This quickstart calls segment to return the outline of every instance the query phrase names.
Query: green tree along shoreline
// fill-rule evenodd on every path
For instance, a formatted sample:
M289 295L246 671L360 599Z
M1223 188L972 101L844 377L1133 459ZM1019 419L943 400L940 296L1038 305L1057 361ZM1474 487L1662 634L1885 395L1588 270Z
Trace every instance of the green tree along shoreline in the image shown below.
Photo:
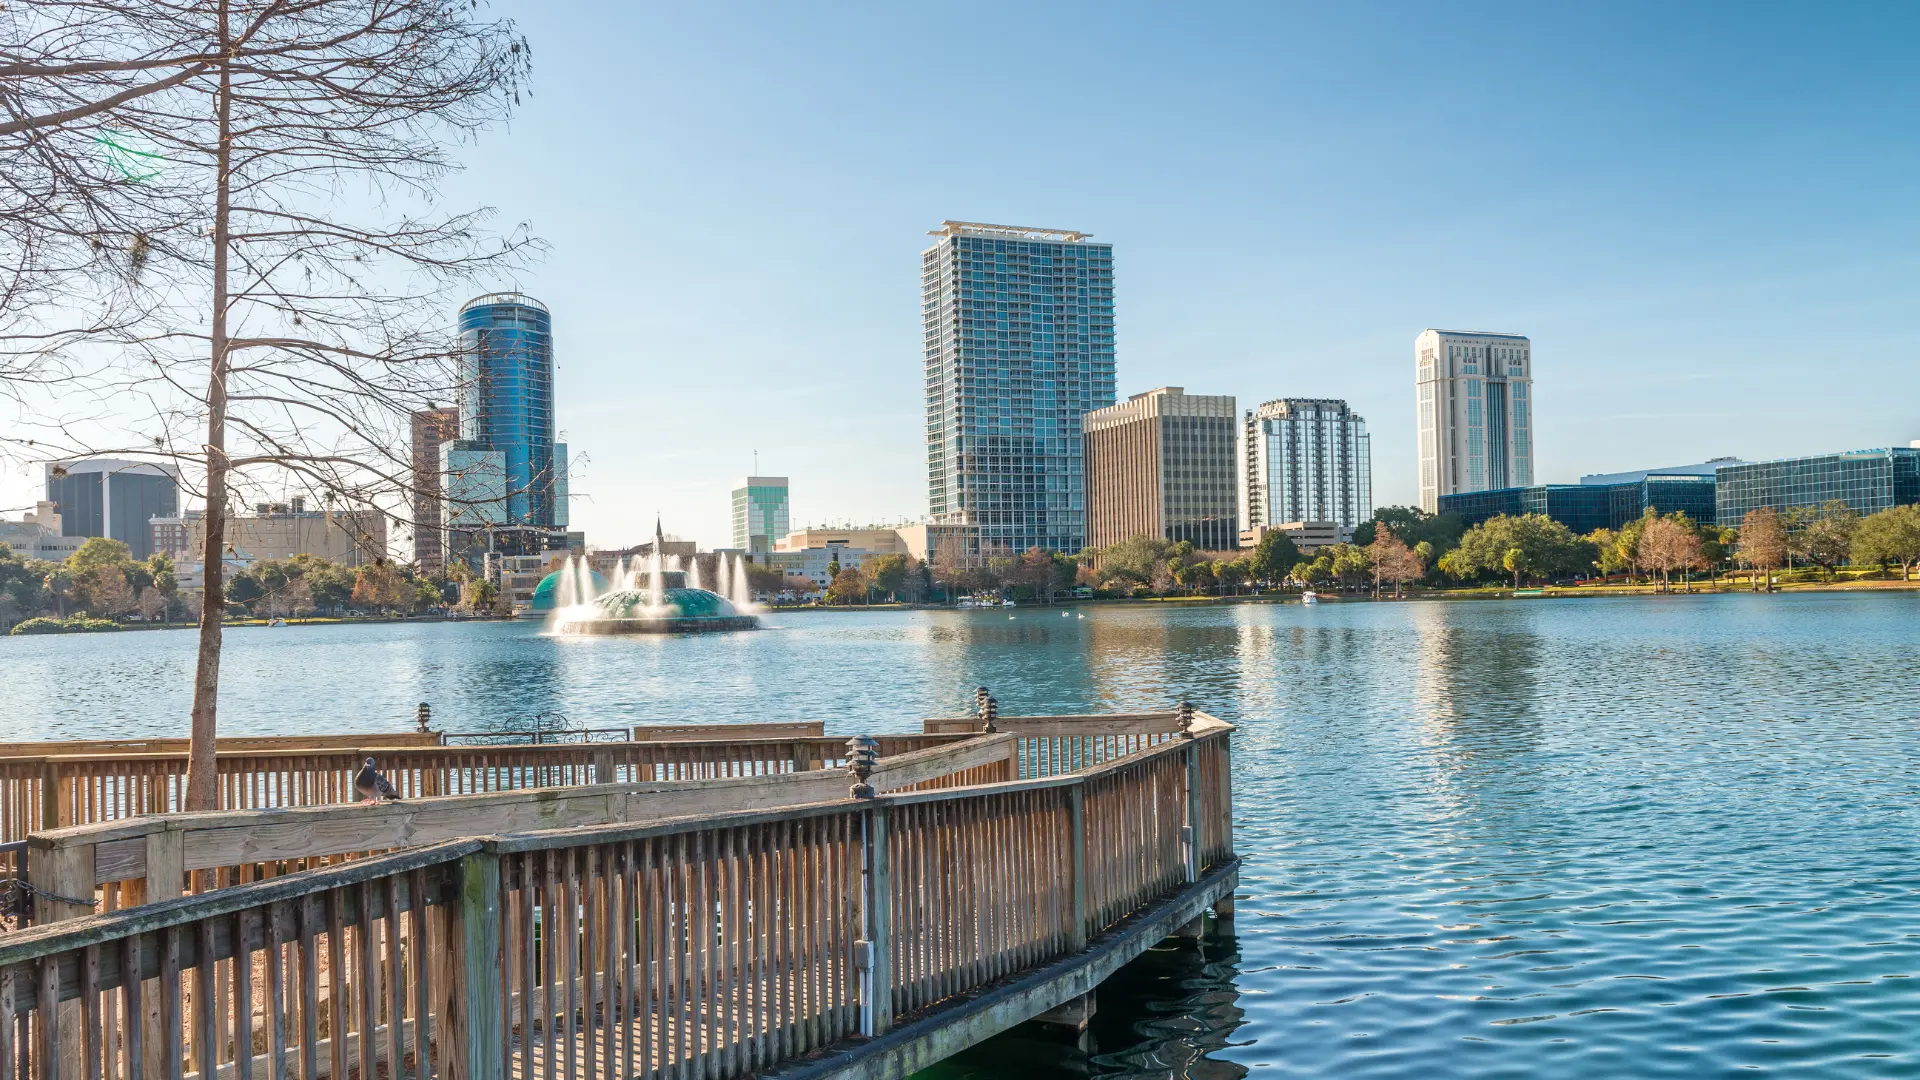
M24 559L0 542L0 626L16 634L86 632L117 629L129 625L191 625L197 622L196 606L181 592L170 560L164 553L135 561L124 542L92 537L62 562ZM333 616L346 614L497 613L497 594L491 586L462 572L455 578L428 578L414 568L382 560L360 567L343 566L308 554L286 560L261 562L227 576L227 618Z
M1700 577L1766 591L1783 584L1838 583L1843 566L1854 581L1868 575L1910 582L1920 562L1920 506L1898 506L1862 517L1838 501L1782 513L1766 507L1749 513L1738 527L1703 526L1682 514L1647 513L1617 530L1603 528L1581 537L1544 515L1497 516L1468 528L1454 514L1432 515L1411 507L1382 507L1355 531L1353 541L1303 555L1287 535L1271 531L1250 551L1208 552L1187 543L1141 537L1077 554L992 552L968 565L947 548L925 561L903 554L876 555L857 567L835 565L822 601L829 606L953 603L969 596L1046 604L1062 599L1146 599L1232 597L1271 590L1314 589L1401 596L1471 587L1519 588L1529 584L1623 585L1692 590ZM165 554L134 561L123 542L93 537L62 562L24 559L0 542L0 626L18 634L104 631L132 625L185 624L195 619ZM228 576L227 618L292 618L348 615L501 614L497 589L459 567L451 577L428 577L409 566L382 560L356 568L303 554L287 560L262 562ZM748 568L756 591L806 593L811 584L759 566Z

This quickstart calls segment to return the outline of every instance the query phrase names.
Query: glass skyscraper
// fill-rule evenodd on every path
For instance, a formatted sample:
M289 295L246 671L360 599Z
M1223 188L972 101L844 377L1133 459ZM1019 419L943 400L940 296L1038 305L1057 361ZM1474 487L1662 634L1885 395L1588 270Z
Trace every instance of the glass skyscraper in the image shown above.
M555 444L551 315L541 302L515 292L479 296L462 307L458 318L461 342L461 395L459 411L461 450L497 452L504 494L506 525L565 528L565 450Z
M922 273L930 517L936 523L975 526L983 551L1020 552L1032 547L1075 553L1087 544L1082 416L1116 401L1112 248L1078 232L949 221L931 233L937 241L923 252Z
M1244 464L1241 516L1248 531L1294 522L1336 522L1344 535L1372 516L1370 441L1364 418L1353 412L1344 400L1299 398L1272 400L1245 414L1242 451Z

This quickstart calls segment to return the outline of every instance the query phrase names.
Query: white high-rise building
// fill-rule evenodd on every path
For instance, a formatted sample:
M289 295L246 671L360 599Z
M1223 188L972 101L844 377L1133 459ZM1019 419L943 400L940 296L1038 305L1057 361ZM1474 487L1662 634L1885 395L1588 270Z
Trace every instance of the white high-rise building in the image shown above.
M1257 540L1260 530L1296 522L1335 523L1344 536L1372 516L1370 441L1364 420L1342 400L1292 398L1269 401L1246 413L1243 421L1241 516L1243 528Z
M1427 329L1416 338L1418 445L1420 464L1420 508L1437 513L1440 495L1533 485L1530 339L1520 335Z

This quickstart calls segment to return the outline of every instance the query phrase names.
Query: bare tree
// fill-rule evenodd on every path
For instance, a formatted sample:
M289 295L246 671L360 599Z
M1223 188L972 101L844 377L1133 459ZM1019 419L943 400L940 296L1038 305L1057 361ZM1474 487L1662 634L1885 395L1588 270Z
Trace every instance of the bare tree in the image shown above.
M1640 562L1649 569L1661 573L1662 589L1670 591L1672 571L1687 573L1706 565L1699 536L1683 522L1673 517L1656 517L1647 520L1641 533L1638 546ZM1690 577L1686 583L1690 589Z
M527 72L528 49L509 22L483 20L474 4L434 0L26 0L1 73L15 130L31 131L51 177L90 175L82 158L108 144L140 170L101 198L126 239L122 279L140 285L142 323L112 337L121 350L112 374L94 383L98 415L59 414L33 446L43 454L113 453L171 460L190 470L205 505L204 594L193 708L186 808L215 808L214 750L224 608L221 566L229 504L251 487L297 485L333 506L398 505L413 481L404 428L407 416L454 391L456 343L446 327L454 290L514 268L536 245L520 230L493 235L485 211L440 215L430 205L461 141L507 115Z
M1401 597L1404 583L1421 578L1426 569L1424 560L1395 535L1389 527L1381 525L1376 528L1375 539L1367 550L1375 572L1375 591L1377 596L1382 581L1391 581L1394 585L1396 599Z
M158 588L150 586L140 591L138 602L139 613L146 621L160 621L165 615L167 607L167 598Z
M1753 579L1753 590L1760 591L1761 576L1766 579L1766 591L1773 591L1772 572L1785 563L1788 549L1785 524L1778 512L1770 507L1762 507L1746 513L1739 530L1738 543L1738 557L1741 563L1757 573Z

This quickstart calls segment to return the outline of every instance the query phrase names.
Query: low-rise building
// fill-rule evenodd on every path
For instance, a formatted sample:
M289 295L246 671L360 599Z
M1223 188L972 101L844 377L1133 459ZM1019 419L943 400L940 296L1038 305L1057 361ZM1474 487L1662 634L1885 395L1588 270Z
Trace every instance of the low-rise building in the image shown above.
M1295 521L1257 527L1240 533L1239 542L1242 548L1256 548L1268 533L1280 533L1289 537L1301 553L1305 554L1350 541L1351 533L1335 521Z
M1842 501L1857 514L1866 515L1898 505L1920 504L1920 447L1911 446L1841 452L1718 466L1715 473L1717 516L1721 523L1737 526L1748 512L1765 506L1780 511L1817 508L1831 501Z
M981 529L975 524L922 522L902 525L879 525L854 528L824 528L806 527L789 533L774 542L771 553L790 553L838 547L874 554L904 554L925 562L931 562L945 550L963 566L976 565L982 557Z
M7 544L14 554L24 559L62 561L84 544L89 537L63 535L60 515L54 503L45 500L37 502L34 510L25 514L20 522L0 520L0 543Z
M303 553L354 568L387 557L387 516L376 508L340 510L307 510L303 499L297 498L286 504L257 504L252 515L228 515L223 536L228 553L246 567L262 561L281 561ZM198 561L206 535L204 513L198 509L177 515L151 518L152 549L167 552L176 564Z
M840 570L857 569L867 560L883 554L897 554L901 552L879 552L856 548L841 544L830 544L798 550L779 550L759 556L769 568L776 569L788 576L805 578L814 584L816 591L823 591L832 583L833 567L837 564Z
M1619 482L1539 485L1439 495L1439 512L1457 514L1468 527L1500 515L1544 514L1579 535L1603 528L1617 529L1642 516L1649 508L1662 515L1682 511L1696 522L1713 526L1717 521L1715 477L1691 472L1668 473L1658 469L1638 473L1606 474L1606 478L1629 477Z

